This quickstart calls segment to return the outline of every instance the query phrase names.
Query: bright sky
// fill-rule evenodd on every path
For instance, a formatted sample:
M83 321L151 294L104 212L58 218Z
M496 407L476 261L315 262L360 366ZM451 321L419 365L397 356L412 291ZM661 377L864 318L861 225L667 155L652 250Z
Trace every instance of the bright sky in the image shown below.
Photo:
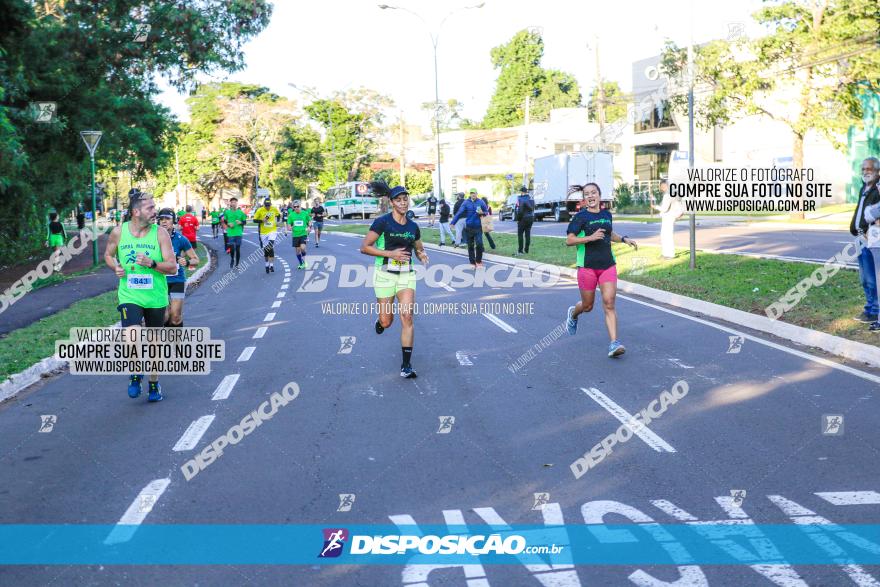
M631 89L632 61L658 54L666 37L682 45L687 44L692 19L695 43L728 36L731 24L742 23L750 37L760 33L750 16L760 5L760 0L602 0L487 0L481 9L459 10L465 6L477 4L480 0L400 0L395 4L420 14L435 33L444 17L454 11L440 31L438 50L440 99L455 98L464 103L464 116L481 119L494 89L496 74L490 63L490 49L509 40L517 31L529 27L541 27L546 48L542 66L566 71L576 76L585 97L596 78L594 35L598 35L603 78L617 81L625 91ZM433 52L428 27L417 17L402 10L381 10L377 4L396 0L276 0L270 25L246 46L246 69L228 76L229 80L263 85L279 95L303 98L288 82L314 89L322 96L349 86L366 86L391 97L409 121L427 123L427 115L420 110L421 103L434 100ZM164 92L160 99L180 117L187 118L185 97L172 90Z

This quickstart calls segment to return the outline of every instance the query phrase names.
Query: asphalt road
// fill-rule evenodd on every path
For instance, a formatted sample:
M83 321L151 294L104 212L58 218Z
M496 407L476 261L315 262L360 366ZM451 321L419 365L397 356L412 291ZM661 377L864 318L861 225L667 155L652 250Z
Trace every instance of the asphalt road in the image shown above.
M749 224L728 222L714 218L698 219L696 242L697 248L701 250L795 260L811 261L822 263L838 254L853 240L847 230L809 229L799 229L786 226L753 223ZM630 236L641 244L660 246L660 223L633 222L615 219L614 223L616 232ZM564 238L567 223L546 220L533 223L532 235L550 236ZM689 248L689 227L686 220L681 220L675 224L674 240L676 248L685 249ZM495 231L516 234L516 221L501 221L495 220ZM354 219L341 222L345 223L367 223L371 221ZM419 219L419 225L427 225L427 219Z
M204 377L163 376L164 401L155 405L126 397L127 377L62 375L0 405L0 524L319 524L337 528L353 524L508 524L675 523L720 520L783 524L819 516L837 523L880 524L878 373L841 365L783 343L626 296L619 297L620 337L629 350L618 360L606 358L607 337L599 310L581 317L578 334L550 342L526 362L519 359L558 327L579 294L571 282L548 288L417 287L418 303L519 303L521 312L421 314L416 319L415 380L400 379L399 325L375 335L372 315L339 311L337 304L374 302L372 287L338 287L343 268L367 265L356 238L330 233L309 257L334 271L297 271L289 240L275 248L292 269L265 275L261 261L220 289L226 262L186 302L186 325L211 327L213 337L225 340L227 359ZM0 585L448 585L452 586L703 585L878 585L880 568L845 566L526 567L480 565L464 566L139 566L11 566L0 568ZM687 383L689 393L650 425L650 432L619 446L578 480L568 466L619 426L622 412L637 413L679 380ZM290 381L299 384L300 396L188 482L180 466ZM845 427L841 436L821 433L824 414L844 415ZM454 253L431 251L431 264L462 262ZM211 423L184 443L186 430L203 417ZM52 432L38 433L45 414L58 415ZM356 494L350 511L340 511L340 494ZM439 434L440 417L454 416L451 432ZM255 236L248 232L242 258L256 249ZM547 492L547 506L534 510L535 494ZM731 490L746 490L742 503L733 502Z

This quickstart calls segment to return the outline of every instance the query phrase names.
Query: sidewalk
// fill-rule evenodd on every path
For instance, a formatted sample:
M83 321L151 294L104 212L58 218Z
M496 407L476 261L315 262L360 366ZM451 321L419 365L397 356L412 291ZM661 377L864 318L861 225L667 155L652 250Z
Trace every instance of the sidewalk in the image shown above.
M107 236L102 236L99 240L100 263L102 267L95 272L66 279L60 283L30 291L15 303L0 314L0 336L4 336L13 330L27 326L45 317L56 313L81 300L90 298L112 290L118 286L119 280L111 270L103 264L103 254ZM48 251L45 255L33 258L27 263L4 269L0 275L0 291L4 291L11 285L48 256ZM89 247L63 266L61 273L67 275L92 268L92 249ZM201 240L202 244L216 252L216 245L205 240Z

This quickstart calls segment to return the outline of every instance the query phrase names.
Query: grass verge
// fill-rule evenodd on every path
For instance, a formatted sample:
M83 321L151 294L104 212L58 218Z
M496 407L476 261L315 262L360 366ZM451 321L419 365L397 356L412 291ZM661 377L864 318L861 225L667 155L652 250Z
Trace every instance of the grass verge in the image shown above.
M71 327L97 327L113 325L120 318L116 309L118 293L114 290L92 298L77 302L65 309L25 327L13 331L0 339L0 382L11 375L20 372L45 358L54 354L56 340L68 338Z
M112 325L119 320L117 309L117 293L115 289L100 295L74 303L69 307L23 328L17 329L0 338L0 382L11 376L54 354L56 340L68 337L70 328L75 327L99 327ZM57 274L53 274L42 286L50 285L72 277L95 271L94 267L86 270L54 279ZM210 259L207 248L201 243L197 243L197 252L200 259L199 268L208 263Z
M615 244L613 248L617 261L618 274L624 280L765 316L765 309L817 269L817 265L697 251L697 270L690 271L687 251L681 248L674 259L662 259L659 247L644 247L636 251L626 245ZM863 309L864 299L857 271L841 270L823 285L809 289L801 303L783 316L782 321L868 344L878 345L880 334L869 331L867 325L853 320ZM532 236L528 259L568 267L575 267L576 247L566 247L559 238ZM486 252L511 257L517 247L516 235L492 233L498 249ZM364 225L327 226L326 230L365 234L368 228ZM439 230L421 228L424 242L439 243Z

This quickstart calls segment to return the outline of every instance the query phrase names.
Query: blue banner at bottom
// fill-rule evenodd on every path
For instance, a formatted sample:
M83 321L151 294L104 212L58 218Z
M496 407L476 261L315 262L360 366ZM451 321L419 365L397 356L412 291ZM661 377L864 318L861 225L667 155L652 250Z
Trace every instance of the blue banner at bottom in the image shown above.
M0 525L0 565L171 565L458 564L479 563L486 564L668 565L737 565L774 564L811 565L880 564L880 525L759 525L736 520L726 523L533 526L524 525L500 528L487 526L451 527L444 525L399 526L391 525L148 525Z

